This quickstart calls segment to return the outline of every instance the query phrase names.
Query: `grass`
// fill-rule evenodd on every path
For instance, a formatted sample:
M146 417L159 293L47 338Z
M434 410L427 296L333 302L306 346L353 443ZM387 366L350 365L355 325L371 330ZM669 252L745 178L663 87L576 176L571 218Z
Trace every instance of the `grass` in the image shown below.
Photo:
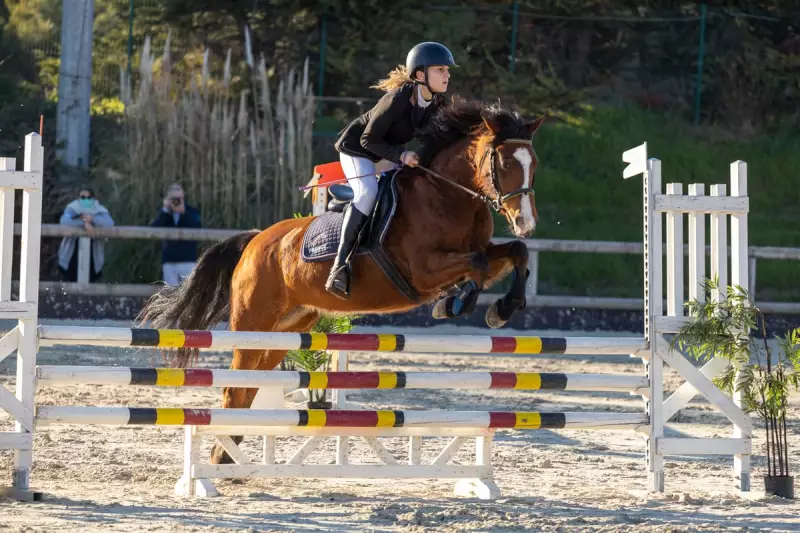
M662 181L683 183L685 192L688 183L705 183L707 195L711 184L729 184L729 164L738 159L748 163L748 192L750 197L749 236L751 245L800 247L800 196L797 173L797 155L800 151L800 136L786 131L769 133L755 139L735 139L710 130L698 130L680 120L635 108L586 107L582 114L546 122L533 141L540 161L536 177L537 206L541 219L535 238L625 241L641 241L642 224L641 205L641 178L623 179L621 153L646 141L649 156L662 160ZM540 291L546 294L634 297L642 295L642 267L640 255L543 253L540 257ZM757 298L781 301L800 299L800 288L796 280L800 272L798 261L758 260Z

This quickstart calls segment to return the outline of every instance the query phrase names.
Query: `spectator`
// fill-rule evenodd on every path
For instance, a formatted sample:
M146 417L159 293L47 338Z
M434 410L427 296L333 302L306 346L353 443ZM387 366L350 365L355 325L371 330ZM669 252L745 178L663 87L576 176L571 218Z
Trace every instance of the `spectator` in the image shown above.
M95 227L113 227L114 222L107 209L96 199L92 190L87 187L79 189L78 198L69 203L66 207L60 219L60 224L68 226L85 228L89 235L93 236ZM63 281L70 281L74 282L78 280L78 237L64 237L61 242L58 254L59 277ZM89 281L93 282L100 278L104 264L104 248L106 239L98 239L92 238L90 242L90 264Z
M161 210L156 218L151 222L150 226L163 227L202 228L200 214L198 210L185 202L185 195L182 186L176 183L169 186ZM162 247L162 269L164 281L169 285L178 285L184 278L188 277L195 265L197 258L197 241L191 241L165 240Z

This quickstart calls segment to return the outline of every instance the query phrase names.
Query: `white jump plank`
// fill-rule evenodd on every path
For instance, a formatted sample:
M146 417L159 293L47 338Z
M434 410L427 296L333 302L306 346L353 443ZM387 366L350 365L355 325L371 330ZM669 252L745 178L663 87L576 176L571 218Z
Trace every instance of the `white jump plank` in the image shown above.
M664 402L663 413L664 421L667 422L689 403L699 392L690 382L685 382ZM701 374L710 380L717 376L725 369L728 364L726 360L719 358L713 358L704 365L700 370Z
M744 436L752 436L752 423L749 417L726 395L680 354L670 351L665 341L661 341L656 354L674 369L702 395L734 424L742 429Z
M660 438L657 443L659 452L665 455L724 455L747 454L751 454L751 439L747 438Z
M42 172L10 171L0 171L0 188L9 189L24 189L39 190L42 186Z
M705 302L705 293L702 289L702 285L703 281L706 276L705 223L706 214L690 213L688 217L689 230L688 234L689 244L689 261L688 265L689 271L689 299L701 302ZM691 184L689 187L689 196L705 196L705 190L704 184Z
M32 419L32 414L28 408L13 394L0 384L0 409L4 410L9 413L14 420L26 431L32 432L34 429L30 423Z
M383 445L383 444L374 437L365 436L360 438L376 456L379 459L386 465L396 465L400 463L397 460Z
M654 319L655 332L660 334L671 333L678 333L682 327L691 323L692 319L691 317L677 316L656 316Z
M0 450L31 450L33 447L33 437L32 433L24 432L0 432Z
M664 212L675 211L679 212L716 213L721 215L735 213L747 213L749 209L749 198L745 197L737 198L722 196L718 197L700 196L674 196L670 195L656 194L654 198L655 211L660 212Z
M267 435L276 436L299 436L308 437L312 436L329 437L345 436L356 437L364 436L381 437L450 437L459 435L472 436L489 435L493 430L485 428L448 428L426 427L405 427L397 428L391 427L369 428L325 427L267 426L226 426L194 426L197 434L208 435L234 435L257 436Z
M286 464L293 465L301 465L319 446L323 440L321 437L314 436L307 439L305 443L286 461Z
M466 437L454 437L440 453L436 457L431 464L446 464L450 462L469 439Z
M667 316L683 316L683 304L684 300L683 293L684 273L683 262L684 258L683 251L683 213L675 212L666 212L666 219L667 241L666 243L667 263ZM667 194L671 197L682 194L682 183L668 183L667 188Z
M711 279L718 278L719 289L711 292L712 301L721 301L725 296L728 284L727 268L728 260L727 217L724 213L715 213L710 216L711 226L711 240L710 271ZM716 198L729 199L726 196L726 186L723 184L711 185L711 196Z
M13 353L17 349L19 337L18 333L19 331L18 326L16 326L0 339L0 362Z
M304 478L349 479L421 478L444 479L475 478L489 477L492 473L492 467L468 465L302 465L263 465L259 464L245 465L237 465L233 464L219 465L200 464L195 466L195 475L199 478Z
M251 464L250 460L233 440L230 436L218 435L215 438L220 445L237 464Z

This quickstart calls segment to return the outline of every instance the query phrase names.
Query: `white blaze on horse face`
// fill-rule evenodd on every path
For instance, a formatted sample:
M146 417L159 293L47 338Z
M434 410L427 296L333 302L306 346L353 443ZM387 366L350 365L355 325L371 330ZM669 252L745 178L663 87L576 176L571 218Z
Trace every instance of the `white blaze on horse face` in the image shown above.
M521 146L515 150L513 157L521 164L523 171L523 183L522 188L530 188L531 176L532 156L530 150ZM536 227L536 222L533 214L533 210L529 194L523 194L520 200L521 212L524 222L524 227L517 228L523 233L527 233L533 231Z

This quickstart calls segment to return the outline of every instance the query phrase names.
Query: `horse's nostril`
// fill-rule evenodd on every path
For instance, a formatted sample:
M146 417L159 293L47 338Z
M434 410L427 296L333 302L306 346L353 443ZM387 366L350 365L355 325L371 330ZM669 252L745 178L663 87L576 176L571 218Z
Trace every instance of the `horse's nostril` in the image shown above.
M520 215L515 218L515 224L519 227L523 227L527 225L525 220L523 216Z

